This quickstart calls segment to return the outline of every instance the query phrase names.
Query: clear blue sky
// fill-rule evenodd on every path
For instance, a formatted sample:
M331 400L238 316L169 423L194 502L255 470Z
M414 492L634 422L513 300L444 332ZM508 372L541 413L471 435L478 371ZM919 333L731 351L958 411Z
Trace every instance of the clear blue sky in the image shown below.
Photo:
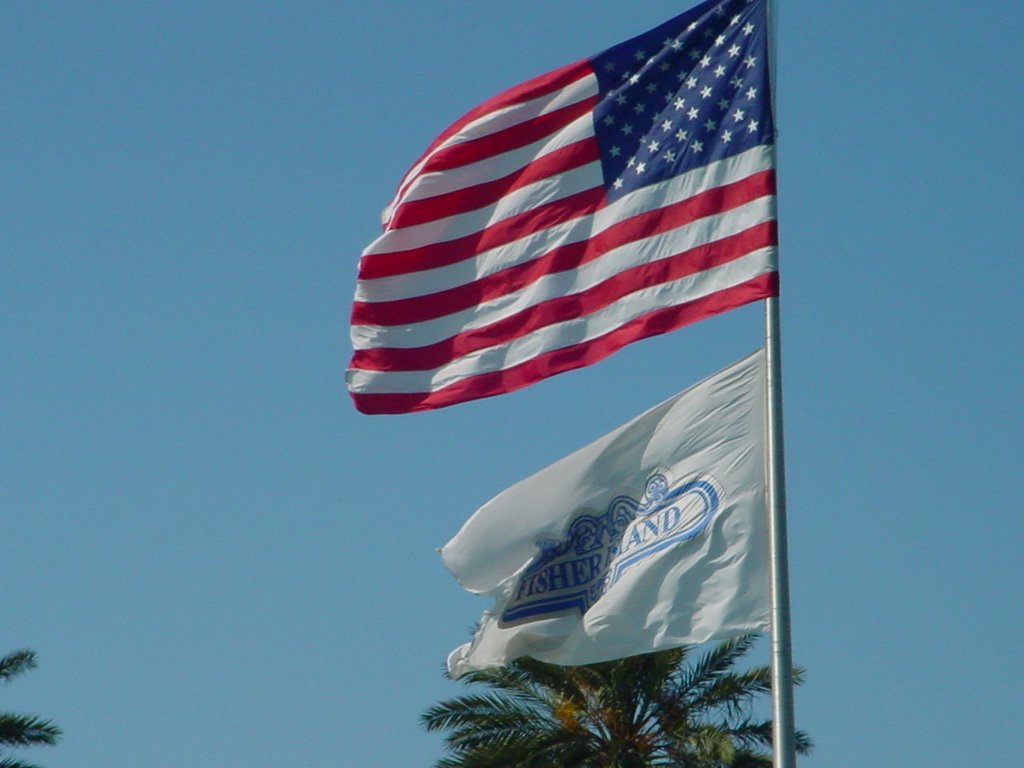
M668 0L489 3L450 0L430 3L63 3L11 0L0 28L0 510L3 519L0 651L33 646L42 666L0 692L0 707L50 716L67 731L61 746L23 755L52 768L218 766L428 766L442 755L440 738L420 731L418 713L461 688L441 678L442 660L464 638L486 603L460 590L435 553L474 509L500 490L759 345L760 308L747 308L632 347L589 369L560 376L509 396L410 417L365 417L354 412L343 386L355 266L401 173L445 124L500 89L618 42L683 10ZM818 743L807 767L1015 765L1024 749L1024 575L1022 246L1023 3L781 1L778 47L783 344L795 658L809 673L796 701L798 722Z

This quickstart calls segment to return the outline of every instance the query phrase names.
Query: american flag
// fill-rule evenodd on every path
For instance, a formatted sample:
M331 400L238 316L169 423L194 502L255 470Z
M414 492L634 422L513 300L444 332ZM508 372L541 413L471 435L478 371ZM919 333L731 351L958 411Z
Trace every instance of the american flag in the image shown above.
M482 103L444 131L405 175L384 214L384 233L365 249L360 260L351 331L354 350L346 382L357 408L364 413L400 413L437 408L512 391L554 374L592 364L628 344L777 293L774 132L769 91L766 0L712 0L601 54L532 79Z

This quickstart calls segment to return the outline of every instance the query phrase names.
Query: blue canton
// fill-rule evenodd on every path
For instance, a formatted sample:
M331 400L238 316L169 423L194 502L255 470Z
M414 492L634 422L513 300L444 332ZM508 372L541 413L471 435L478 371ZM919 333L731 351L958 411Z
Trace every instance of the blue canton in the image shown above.
M594 126L599 146L607 198L612 201L630 192L758 146L773 143L774 133L769 94L766 0L715 0L702 4L651 31L605 51L590 60L599 82L599 101L594 111Z

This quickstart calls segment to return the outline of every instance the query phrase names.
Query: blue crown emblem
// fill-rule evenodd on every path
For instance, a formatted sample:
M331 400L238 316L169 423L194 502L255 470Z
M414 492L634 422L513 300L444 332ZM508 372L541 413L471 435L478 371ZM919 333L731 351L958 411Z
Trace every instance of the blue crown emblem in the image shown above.
M538 551L520 576L499 621L504 625L536 620L572 612L582 615L613 585L636 564L670 547L698 536L704 531L720 507L722 491L720 485L708 475L693 475L673 485L665 470L657 470L649 476L640 500L624 495L614 497L603 514L580 514L572 520L563 539L541 539L536 542Z

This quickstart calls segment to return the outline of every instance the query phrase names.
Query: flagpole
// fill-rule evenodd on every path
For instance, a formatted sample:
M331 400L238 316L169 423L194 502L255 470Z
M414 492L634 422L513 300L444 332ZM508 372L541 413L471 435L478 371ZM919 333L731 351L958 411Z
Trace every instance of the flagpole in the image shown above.
M789 590L782 409L780 313L778 295L765 299L766 399L766 478L769 525L769 545L771 604L771 665L774 767L779 768L795 768L796 764L790 595ZM777 114L774 108L776 95L776 64L777 16L775 0L767 0L769 73L772 112L777 126Z
M783 452L779 297L765 299L765 328L767 408L766 413L766 477L769 524L769 543L771 602L771 661L774 767L779 768L796 768L789 588Z

